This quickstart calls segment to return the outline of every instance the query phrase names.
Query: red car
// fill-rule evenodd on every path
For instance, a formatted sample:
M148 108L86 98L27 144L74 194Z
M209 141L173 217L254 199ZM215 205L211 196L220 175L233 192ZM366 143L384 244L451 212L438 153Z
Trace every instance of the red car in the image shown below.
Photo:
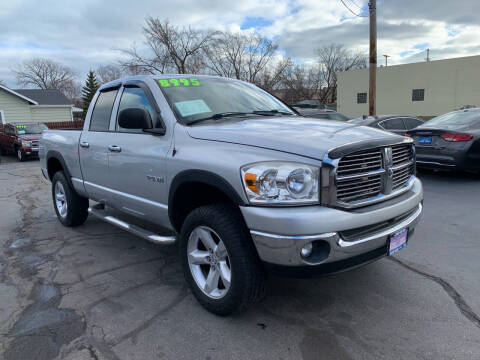
M24 160L29 156L38 156L38 141L41 136L42 131L48 129L48 127L41 123L10 123L4 125L3 132L0 132L0 152L3 154L16 154L20 162Z

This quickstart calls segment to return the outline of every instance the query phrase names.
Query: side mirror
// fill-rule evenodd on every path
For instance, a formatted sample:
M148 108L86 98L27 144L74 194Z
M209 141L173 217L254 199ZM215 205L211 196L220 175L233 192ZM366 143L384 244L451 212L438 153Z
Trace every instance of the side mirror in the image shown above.
M152 121L150 114L146 109L142 108L128 108L123 110L119 114L118 123L121 128L128 129L149 129L153 128Z

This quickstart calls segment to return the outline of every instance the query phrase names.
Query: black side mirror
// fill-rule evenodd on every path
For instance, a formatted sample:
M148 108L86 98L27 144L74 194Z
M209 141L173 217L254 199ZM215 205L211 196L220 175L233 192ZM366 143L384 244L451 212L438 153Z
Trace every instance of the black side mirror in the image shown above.
M149 129L153 128L152 121L150 114L146 109L142 108L128 108L123 110L119 114L118 123L121 128L128 129Z

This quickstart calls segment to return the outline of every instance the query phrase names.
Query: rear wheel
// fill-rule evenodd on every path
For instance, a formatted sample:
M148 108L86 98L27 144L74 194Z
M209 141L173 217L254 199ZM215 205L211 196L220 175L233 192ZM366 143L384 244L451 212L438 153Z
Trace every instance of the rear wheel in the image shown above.
M68 182L63 171L60 171L55 173L52 180L52 194L55 211L60 222L64 225L70 227L78 226L84 223L88 216L88 209L89 203L88 199L77 194Z
M256 252L247 230L237 209L229 204L212 204L195 209L188 216L183 224L180 236L180 250L184 273L186 280L190 286L194 295L201 305L214 314L224 316L243 311L252 303L261 299L264 295L265 283L265 272Z

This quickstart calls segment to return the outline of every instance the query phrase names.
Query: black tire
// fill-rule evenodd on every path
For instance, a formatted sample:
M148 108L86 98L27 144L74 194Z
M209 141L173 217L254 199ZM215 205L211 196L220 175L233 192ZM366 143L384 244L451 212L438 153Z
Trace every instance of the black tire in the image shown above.
M191 288L194 295L201 305L209 311L220 316L225 316L245 311L249 305L262 299L265 294L266 273L255 249L249 233L238 209L232 205L228 204L218 203L197 208L188 215L181 229L180 238L180 252L185 278ZM189 267L187 246L190 235L198 226L206 226L215 231L224 243L228 253L231 270L231 284L226 294L221 299L214 299L206 295L196 282Z
M58 219L64 226L71 227L82 225L86 220L88 216L88 212L89 202L88 198L83 197L77 194L75 190L70 186L63 171L57 171L52 178L52 196L54 208ZM60 213L56 203L56 183L60 183L63 188L67 206L66 211L66 215L62 216Z
M26 158L21 149L22 148L17 147L16 150L16 154L19 161L21 162L25 161L25 157Z

